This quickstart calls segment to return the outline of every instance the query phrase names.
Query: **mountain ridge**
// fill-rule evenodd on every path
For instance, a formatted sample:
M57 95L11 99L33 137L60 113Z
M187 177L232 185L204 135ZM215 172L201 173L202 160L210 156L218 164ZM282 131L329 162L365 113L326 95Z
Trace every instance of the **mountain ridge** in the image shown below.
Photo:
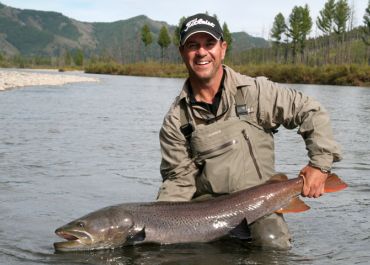
M0 53L8 55L37 56L43 56L60 57L64 56L67 51L82 50L86 57L99 56L110 57L122 63L140 61L145 60L144 56L155 60L160 58L160 46L156 43L161 26L166 26L171 37L176 27L164 21L156 21L151 19L145 15L139 15L131 18L119 20L112 22L83 22L54 11L42 11L27 9L19 9L4 5L0 1ZM270 44L265 40L261 38L254 37L244 32L232 33L233 43L233 51L238 52L248 49L258 47L266 47ZM147 23L153 35L153 44L146 48L141 40L141 28ZM171 45L166 51L166 58L173 59L178 57L177 47Z

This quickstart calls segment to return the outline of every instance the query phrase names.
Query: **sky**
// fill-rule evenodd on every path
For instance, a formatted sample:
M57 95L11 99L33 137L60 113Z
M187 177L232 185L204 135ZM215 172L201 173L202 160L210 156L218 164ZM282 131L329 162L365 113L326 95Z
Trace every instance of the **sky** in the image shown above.
M184 0L180 1L176 0L113 0L0 0L0 2L6 5L17 8L59 12L69 17L80 21L91 22L110 22L127 19L140 15L145 15L154 20L164 21L171 25L177 25L181 17L207 11L211 15L216 14L222 24L226 22L230 31L235 32L244 31L251 35L258 37L263 37L267 39L275 17L280 11L287 19L294 6L302 6L308 4L314 25L311 36L318 35L320 32L316 29L315 22L320 10L323 9L326 0L231 0L224 1L214 0ZM354 26L363 25L363 16L369 0L348 0L349 5L354 7Z

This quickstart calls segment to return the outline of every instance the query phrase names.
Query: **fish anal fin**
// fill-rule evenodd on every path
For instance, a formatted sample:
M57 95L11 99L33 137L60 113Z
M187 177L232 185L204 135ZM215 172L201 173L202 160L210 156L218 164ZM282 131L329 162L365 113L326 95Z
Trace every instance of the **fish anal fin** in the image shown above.
M245 240L251 239L251 233L248 224L247 220L244 218L240 224L236 226L233 230L230 231L230 236L233 237L240 239Z
M325 183L324 191L325 193L336 192L344 189L348 187L349 186L336 175L337 174L331 173L328 177Z
M280 210L274 211L277 213L294 213L303 212L309 210L310 208L307 204L297 197L293 197L295 198L292 198L288 205L279 209Z
M266 183L276 183L286 181L288 180L288 177L284 174L282 173L278 173L276 174L271 177L270 178L267 182L266 180Z

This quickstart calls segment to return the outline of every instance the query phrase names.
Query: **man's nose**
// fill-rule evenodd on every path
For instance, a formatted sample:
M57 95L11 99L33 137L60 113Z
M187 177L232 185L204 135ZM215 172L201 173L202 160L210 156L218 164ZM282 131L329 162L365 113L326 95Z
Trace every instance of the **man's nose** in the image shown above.
M202 56L206 55L208 51L205 47L206 46L200 45L198 49L197 50L197 54L198 56Z

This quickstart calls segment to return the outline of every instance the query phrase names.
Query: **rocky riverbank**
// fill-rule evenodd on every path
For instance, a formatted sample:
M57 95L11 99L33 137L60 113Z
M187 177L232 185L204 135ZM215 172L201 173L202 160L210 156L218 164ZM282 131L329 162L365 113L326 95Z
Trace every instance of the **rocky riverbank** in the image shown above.
M63 85L68 83L83 82L97 82L100 80L96 78L67 73L59 73L54 70L42 70L34 71L20 70L0 69L0 91L18 87L31 86L51 85L54 86Z

